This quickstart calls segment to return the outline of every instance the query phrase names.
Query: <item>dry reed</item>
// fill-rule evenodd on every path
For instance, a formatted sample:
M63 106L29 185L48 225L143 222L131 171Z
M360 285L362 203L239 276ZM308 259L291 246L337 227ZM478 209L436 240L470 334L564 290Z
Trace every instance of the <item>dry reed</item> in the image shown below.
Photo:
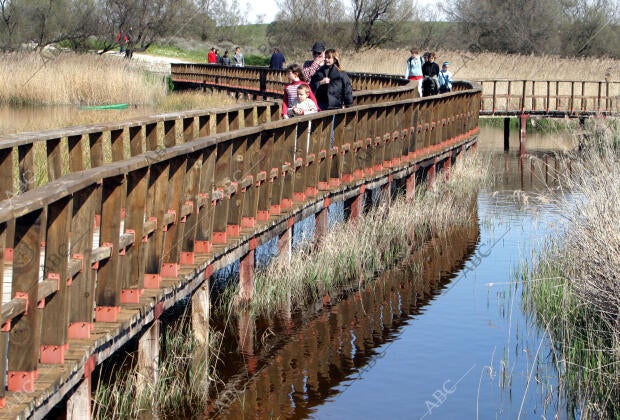
M335 225L317 244L307 243L298 248L287 262L276 259L263 271L257 273L255 293L250 304L252 309L258 313L269 313L281 309L295 309L341 288L350 282L370 280L412 252L414 246L419 246L423 239L455 225L467 223L463 216L471 213L467 210L477 189L488 176L489 163L477 153L472 152L464 156L452 167L449 178L439 177L431 187L420 186L413 201L409 202L401 196L389 206L384 203L354 221Z
M167 86L163 78L151 75L143 71L139 65L130 60L126 60L121 57L109 57L92 54L80 55L69 53L62 53L57 56L45 56L34 53L13 53L4 55L0 63L0 104L25 105L48 105L52 104L95 105L120 103L139 104L154 104L166 95Z
M549 55L539 56L531 56L490 53L473 53L458 51L438 50L436 62L440 64L444 61L450 61L450 69L457 80L503 79L512 80L556 80L597 81L601 80L620 81L620 60L602 57L598 58L564 58ZM349 52L342 53L344 65L347 71L377 73L399 75L404 75L406 61L410 54L408 50L388 49L377 49L357 53Z
M558 233L548 240L542 254L535 257L532 271L524 270L526 306L535 312L538 320L550 333L561 353L559 357L566 365L566 376L571 392L578 403L583 418L620 417L620 344L620 260L618 253L620 246L620 231L617 227L620 216L620 183L620 131L615 120L609 120L604 125L596 121L580 155L571 162L571 174L563 179L563 184L571 194L564 194L557 202L557 207L565 222Z

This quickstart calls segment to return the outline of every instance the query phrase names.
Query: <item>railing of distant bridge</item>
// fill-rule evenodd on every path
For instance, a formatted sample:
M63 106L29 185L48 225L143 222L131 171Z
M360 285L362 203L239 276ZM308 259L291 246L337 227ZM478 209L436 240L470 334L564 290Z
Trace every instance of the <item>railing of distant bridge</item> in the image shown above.
M482 85L481 115L517 115L525 113L536 115L558 116L601 115L620 115L620 82L610 81L520 80L485 80L477 81Z

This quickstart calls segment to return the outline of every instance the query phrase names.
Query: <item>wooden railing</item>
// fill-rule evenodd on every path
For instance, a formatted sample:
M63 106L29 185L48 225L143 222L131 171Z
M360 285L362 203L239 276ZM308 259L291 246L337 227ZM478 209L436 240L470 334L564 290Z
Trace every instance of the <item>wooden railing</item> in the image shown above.
M273 70L263 67L226 67L210 64L186 64L172 63L171 68L171 79L176 84L188 84L192 86L207 87L215 87L219 89L225 89L257 96L276 98L281 98L285 86L288 82L285 70ZM354 91L354 104L359 105L412 98L417 96L417 89L416 85L401 77L390 75L359 73L349 73Z
M379 102L379 93L373 97L376 103L278 121L278 104L263 102L214 111L197 111L159 115L124 123L7 136L0 141L0 165L3 199L0 203L0 253L8 261L0 267L0 278L9 277L10 300L2 304L0 350L0 402L7 401L0 415L43 415L83 377L169 307L190 294L214 271L275 236L273 225L301 219L307 206L341 198L364 183L394 175L415 173L415 165L443 159L470 143L477 130L480 90L470 85L468 89L429 98ZM396 98L404 87L393 87ZM31 179L32 174L44 173L41 179Z
M482 85L481 115L518 115L523 113L552 116L573 116L598 114L607 115L620 115L620 82L606 81L559 81L537 80L482 80L478 82Z

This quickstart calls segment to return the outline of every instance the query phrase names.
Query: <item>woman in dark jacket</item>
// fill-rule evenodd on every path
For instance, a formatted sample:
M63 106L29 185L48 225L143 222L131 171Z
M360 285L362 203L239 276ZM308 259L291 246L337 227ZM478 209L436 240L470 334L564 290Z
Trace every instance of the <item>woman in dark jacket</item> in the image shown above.
M340 63L340 58L338 52L334 49L328 49L325 53L325 64L313 75L310 85L317 99L318 105L321 110L334 109L339 109L343 107L349 107L353 105L352 86L349 77Z

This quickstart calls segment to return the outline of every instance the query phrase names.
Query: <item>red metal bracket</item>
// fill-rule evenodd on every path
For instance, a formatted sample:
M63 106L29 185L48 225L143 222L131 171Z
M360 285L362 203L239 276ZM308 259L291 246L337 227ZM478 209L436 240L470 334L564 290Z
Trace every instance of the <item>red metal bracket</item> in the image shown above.
M86 338L86 339L90 338L90 334L94 327L93 323L87 322L75 322L75 323L69 323L68 336L71 339L82 339Z
M11 324L11 320L9 320L2 324L2 325L0 329L1 332L10 332Z
M37 370L33 371L9 371L8 376L7 387L8 391L19 392L34 392L35 381L38 376L38 371Z
M161 277L159 274L144 274L144 278L143 282L145 290L146 289L160 289Z
M101 306L96 308L96 322L117 322L117 317L121 310L120 306Z
M67 343L63 345L41 345L40 350L40 363L45 364L64 364L65 358L65 354L68 350L69 344Z
M130 304L136 304L140 303L140 296L144 293L144 289L124 289L122 290L121 291L121 295L120 299L121 303Z

